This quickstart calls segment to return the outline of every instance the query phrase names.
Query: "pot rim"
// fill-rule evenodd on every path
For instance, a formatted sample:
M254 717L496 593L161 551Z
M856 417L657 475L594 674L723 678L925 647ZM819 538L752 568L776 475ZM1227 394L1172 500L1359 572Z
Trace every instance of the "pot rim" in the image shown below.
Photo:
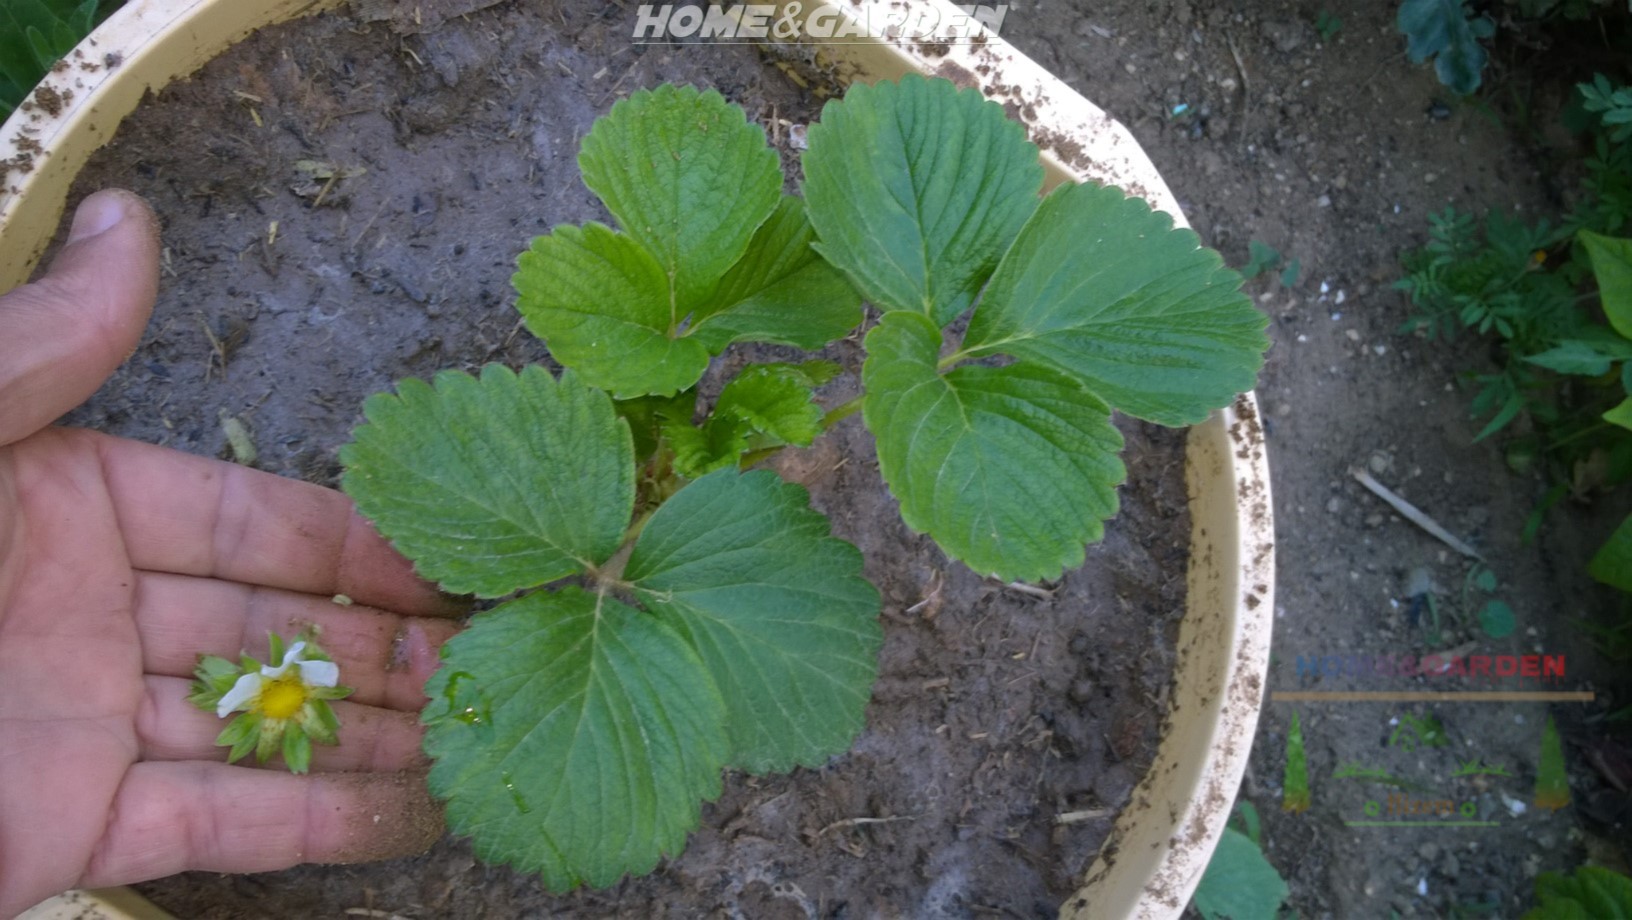
M1273 622L1275 542L1268 462L1256 398L1250 391L1188 432L1185 473L1193 522L1185 613L1178 640L1174 687L1156 756L1077 891L1061 908L1061 917L1175 919L1183 912L1222 833L1248 760L1264 695ZM340 0L151 0L124 5L64 59L0 129L0 292L24 282L55 234L73 177L146 93L190 73L259 27L334 7ZM929 42L896 35L835 43L812 39L767 43L772 50L813 65L843 83L897 78L911 71L945 77L1001 103L1042 149L1048 188L1066 181L1093 181L1120 186L1188 227L1177 200L1129 130L984 27L975 26L967 42ZM944 0L778 0L774 16L804 23L817 14L858 23L919 14L942 20L963 13Z

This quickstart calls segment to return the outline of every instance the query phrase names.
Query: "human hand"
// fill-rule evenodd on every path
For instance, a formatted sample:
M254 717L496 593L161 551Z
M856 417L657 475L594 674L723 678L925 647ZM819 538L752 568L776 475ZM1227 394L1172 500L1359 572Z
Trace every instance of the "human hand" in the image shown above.
M423 767L417 714L442 641L456 629L449 620L397 615L446 613L445 604L336 492L238 466L83 430L44 427L90 395L134 348L151 310L157 287L157 224L145 203L130 193L107 190L84 200L66 243L45 278L0 297L0 917L9 917L64 889L126 883L192 870L243 872L276 870L302 862L355 862L419 852L441 832L440 812L415 770ZM290 636L311 625L356 694L333 706L342 723L339 746L316 749L310 776L228 764L213 740L225 723L185 701L199 654L236 658L241 649L265 658L268 630ZM336 593L356 600L350 608L331 602Z

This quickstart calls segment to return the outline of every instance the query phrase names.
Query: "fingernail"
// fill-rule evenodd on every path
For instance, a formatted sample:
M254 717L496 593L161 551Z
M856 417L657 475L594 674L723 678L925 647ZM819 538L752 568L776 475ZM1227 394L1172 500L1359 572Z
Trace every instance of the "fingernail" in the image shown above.
M71 243L99 235L110 229L121 221L125 215L125 207L122 198L115 194L96 194L84 200L76 211L67 240Z

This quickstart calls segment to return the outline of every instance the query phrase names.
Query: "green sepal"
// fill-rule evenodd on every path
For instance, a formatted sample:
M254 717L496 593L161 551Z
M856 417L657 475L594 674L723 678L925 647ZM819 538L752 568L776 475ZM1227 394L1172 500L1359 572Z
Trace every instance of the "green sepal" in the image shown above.
M306 733L299 724L291 722L284 729L281 747L281 752L286 766L291 773L299 775L309 772L312 749L311 742Z
M235 763L242 759L258 748L261 741L262 716L257 713L241 713L234 721L234 725L241 723L244 727L240 735L232 741L227 763ZM224 744L220 737L225 737L227 729L217 740L217 744ZM228 731L233 727L229 724Z

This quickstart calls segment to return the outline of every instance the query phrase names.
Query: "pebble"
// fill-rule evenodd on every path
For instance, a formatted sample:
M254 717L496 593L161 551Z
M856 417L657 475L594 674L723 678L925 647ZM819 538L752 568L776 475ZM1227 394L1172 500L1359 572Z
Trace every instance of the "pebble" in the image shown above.
M1361 335L1358 330L1353 329L1345 330L1345 336L1350 340L1356 342L1360 341Z
M1374 528L1381 525L1384 519L1383 515L1378 513L1374 513L1367 516L1364 522L1366 526Z
M1330 513L1334 514L1340 512L1343 506L1343 501L1339 498L1334 496L1327 501L1326 506L1326 510Z
M1132 75L1137 73L1137 68L1132 62L1124 64L1124 69L1128 74Z
M1275 414L1280 417L1287 417L1291 415L1292 411L1291 405L1287 403L1280 403L1275 410Z

